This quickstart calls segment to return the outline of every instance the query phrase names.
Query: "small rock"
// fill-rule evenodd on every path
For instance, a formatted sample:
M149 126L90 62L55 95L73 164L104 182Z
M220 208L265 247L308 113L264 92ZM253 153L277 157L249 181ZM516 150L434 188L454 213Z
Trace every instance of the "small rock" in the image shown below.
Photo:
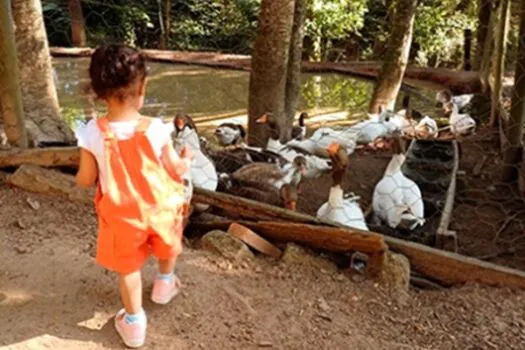
M258 343L258 347L266 348L271 347L273 347L273 344L271 342L267 341L262 341Z
M344 281L345 277L343 274L339 274L335 276L335 280L339 282L340 282Z
M1 184L5 183L8 177L8 173L1 171L0 172L0 184Z
M27 247L19 246L15 246L15 251L19 254L25 254L29 252L29 249Z
M326 312L330 311L330 308L328 304L325 299L321 297L321 298L318 299L318 306L320 310L326 313Z
M408 293L410 280L410 264L408 259L403 255L390 252L387 252L385 258L382 270L379 277L379 282L386 287L393 298L398 302L402 304L406 303L409 297Z
M492 185L490 185L486 187L487 191L491 192L495 192L497 190L496 186Z
M237 261L254 258L254 255L246 245L238 239L223 231L215 230L204 235L201 239L201 244L204 249L221 255L227 259L233 261Z
M30 207L34 210L39 210L40 208L41 207L39 202L30 198L27 198L26 200Z
M319 316L320 318L330 322L332 321L332 319L329 315L322 313L317 314L318 318Z
M337 266L331 261L327 259L317 255L315 255L308 250L296 244L292 243L288 243L281 258L281 262L285 264L292 265L308 265L316 268L324 274L332 274L337 271Z
M16 226L21 229L26 229L27 227L27 225L20 219L18 219L16 223Z

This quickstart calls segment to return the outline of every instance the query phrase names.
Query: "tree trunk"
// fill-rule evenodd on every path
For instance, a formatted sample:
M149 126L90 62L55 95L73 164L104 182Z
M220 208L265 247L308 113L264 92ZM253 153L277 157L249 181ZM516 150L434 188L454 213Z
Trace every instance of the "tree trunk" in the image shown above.
M519 165L522 160L523 147L522 143L523 125L525 121L525 65L520 63L525 62L525 13L523 10L521 14L519 40L518 57L515 72L515 83L512 94L511 109L508 130L508 139L509 143L508 148L505 152L504 157L503 180L507 182L512 182L517 180L518 170ZM521 9L525 9L525 0L521 0Z
M17 45L17 49L24 108L26 127L32 140L36 143L44 141L49 142L60 142L73 143L75 139L73 132L65 121L61 118L57 95L53 79L51 60L43 18L42 9L40 0L11 0L14 19L16 27L15 33Z
M476 42L476 53L473 66L474 70L480 70L481 66L482 59L484 54L484 47L490 23L490 18L492 6L492 0L479 0L478 20L478 24Z
M495 2L491 2L490 13L490 17L484 44L483 47L483 54L481 58L480 69L479 69L481 78L482 88L482 92L488 96L489 96L490 92L490 86L489 82L491 70L491 64L493 55L494 45L495 32L500 15L499 6L493 6Z
M166 50L167 45L166 38L166 27L165 18L166 14L164 12L162 8L163 2L162 0L157 0L157 3L159 11L159 26L160 30L159 41L159 49L162 50ZM165 1L164 4L165 6Z
M86 40L85 23L81 4L81 0L68 0L68 6L71 19L71 33L72 43L74 47L86 47Z
M506 51L506 46L509 28L510 6L510 0L502 0L499 5L500 6L499 13L499 21L497 28L495 42L495 49L493 55L492 69L491 98L490 126L497 126L499 106L501 97L502 83L504 72L504 67Z
M285 131L285 107L286 81L294 8L294 0L262 0L259 17L259 24L252 57L249 93L249 130L248 141L250 145L262 146L266 144L267 136L264 128L255 122L258 117L265 113L273 113L281 127L281 131Z
M0 121L3 121L5 133L10 144L22 148L27 148L28 144L25 130L24 121L23 107L19 82L19 76L14 29L14 24L12 16L12 12L8 0L0 0Z
M464 31L464 69L465 71L469 71L472 69L471 58L472 35L472 32L469 28Z
M398 0L395 6L392 22L390 35L384 61L378 79L369 108L370 113L377 113L380 105L388 108L393 109L397 95L400 89L402 81L408 61L409 52L412 40L414 17L417 4L417 0Z
M283 136L285 141L289 140L291 136L291 132L300 94L301 82L301 70L303 41L305 32L304 27L306 15L307 4L307 0L295 0L295 7L294 20L292 30L287 75L285 101L286 123L286 132Z

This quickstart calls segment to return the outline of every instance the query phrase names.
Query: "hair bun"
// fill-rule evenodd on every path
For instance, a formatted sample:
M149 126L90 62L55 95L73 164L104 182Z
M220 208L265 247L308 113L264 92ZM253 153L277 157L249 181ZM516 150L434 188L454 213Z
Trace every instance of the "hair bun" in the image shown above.
M146 74L145 57L140 51L125 45L109 45L100 47L93 53L90 68L90 75L93 89L98 96L103 98L113 94L118 94L122 95L121 91L141 80L145 78Z

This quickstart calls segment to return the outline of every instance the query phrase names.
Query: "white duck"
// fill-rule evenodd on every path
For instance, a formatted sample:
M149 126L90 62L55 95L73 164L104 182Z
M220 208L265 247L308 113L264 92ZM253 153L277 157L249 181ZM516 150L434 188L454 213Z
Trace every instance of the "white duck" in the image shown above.
M460 110L466 107L471 101L474 96L473 94L465 94L453 96L449 90L442 90L436 93L436 100L438 107L444 105L449 102L454 103L458 108Z
M356 140L358 144L368 144L372 143L378 139L385 137L399 129L398 126L390 120L394 115L394 113L390 111L381 108L379 114L369 114L369 119L356 124L351 127L351 129L355 130L358 135L357 140Z
M415 132L417 137L422 138L436 138L438 135L439 129L436 121L430 117L428 116L424 116L415 127Z
M461 136L471 134L475 132L476 126L476 121L468 114L460 114L458 106L452 102L447 102L444 107L445 112L449 114L449 121L450 129L453 134L457 136Z
M358 203L358 197L350 193L350 197L344 195L341 186L342 179L346 172L348 164L348 154L345 149L338 144L335 143L329 146L327 150L333 165L332 172L333 185L330 190L328 201L321 206L317 212L317 218L324 220L339 223L357 229L367 231L369 230L366 224L364 215Z
M175 150L180 151L185 146L189 147L193 154L193 158L190 171L184 179L193 186L213 191L217 190L218 180L218 176L214 165L209 158L205 156L200 147L200 139L192 119L188 116L177 115L174 121L175 131L174 144ZM203 211L209 207L205 205L198 205L194 208L198 211Z
M327 158L328 156L326 150L329 145L333 143L339 143L346 150L348 154L353 154L357 144L358 132L350 128L346 128L338 130L326 127L318 128L309 138L300 141L298 140L291 140L285 145L287 146L296 149L321 157Z
M268 151L276 153L286 159L289 163L293 163L294 159L298 156L304 155L306 162L306 169L304 173L304 178L315 178L328 171L331 170L330 161L321 158L313 155L307 155L308 151L304 150L302 153L287 144L288 145L283 145L280 141L280 130L279 126L271 114L266 114L257 119L257 123L267 125L269 129L269 138L267 142L266 149Z
M421 191L416 183L403 174L401 168L405 160L404 148L404 144L400 136L394 138L393 149L394 153L387 167L383 177L377 184L374 190L372 204L375 219L379 219L382 223L386 223L390 228L396 228L402 223L407 226L410 231L425 223L424 214L424 206Z
M218 141L221 146L230 146L235 145L244 144L244 139L246 135L245 130L243 126L239 124L229 123L223 123L218 126L215 130L214 134Z

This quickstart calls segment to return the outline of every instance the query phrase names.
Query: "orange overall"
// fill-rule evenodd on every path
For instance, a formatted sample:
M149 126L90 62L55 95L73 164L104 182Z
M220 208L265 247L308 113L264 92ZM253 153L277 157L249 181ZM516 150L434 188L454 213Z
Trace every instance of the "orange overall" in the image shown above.
M128 140L117 140L109 127L108 118L101 118L96 122L104 138L105 164L98 166L105 166L107 171L107 191L103 194L99 183L95 200L96 208L99 219L99 229L96 262L108 269L124 274L139 270L149 255L150 250L157 258L165 260L177 256L182 250L182 228L184 200L182 180L172 178L156 155L145 133L150 123L149 119L144 118L140 119L134 135Z

